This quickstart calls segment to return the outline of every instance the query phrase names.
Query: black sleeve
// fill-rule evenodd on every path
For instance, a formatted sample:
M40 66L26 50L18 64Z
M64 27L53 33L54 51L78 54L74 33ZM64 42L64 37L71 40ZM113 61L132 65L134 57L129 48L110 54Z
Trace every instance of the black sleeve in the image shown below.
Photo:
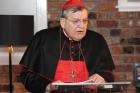
M107 82L113 82L114 80L113 69L115 69L115 67L110 51L106 41L102 35L95 33L94 32L93 37L91 33L90 35L92 39L88 42L89 45L87 49L88 50L87 53L88 56L86 56L87 62L88 62L87 65L89 72L89 76L90 76L96 73L103 77Z
M98 56L97 60L96 69L96 73L97 73L103 77L107 82L113 82L114 80L113 69L115 69L115 67L111 54L109 49L107 43L103 37L102 38L102 48Z
M24 85L26 89L33 93L45 93L46 89L46 87L49 83L49 80L48 80L37 74L31 71L30 71L24 67L21 72L20 75L20 79L21 81Z
M104 72L106 71L102 72L98 72L98 74L104 78L106 82L114 82L114 76L112 71L110 70L111 71L107 70L109 71Z

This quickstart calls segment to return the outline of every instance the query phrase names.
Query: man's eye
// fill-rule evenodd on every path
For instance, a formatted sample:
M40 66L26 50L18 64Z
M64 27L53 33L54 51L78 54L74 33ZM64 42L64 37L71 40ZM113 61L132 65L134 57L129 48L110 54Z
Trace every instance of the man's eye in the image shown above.
M82 21L84 22L88 22L88 20L86 19L84 20Z
M74 20L73 23L78 23L79 21L78 20Z

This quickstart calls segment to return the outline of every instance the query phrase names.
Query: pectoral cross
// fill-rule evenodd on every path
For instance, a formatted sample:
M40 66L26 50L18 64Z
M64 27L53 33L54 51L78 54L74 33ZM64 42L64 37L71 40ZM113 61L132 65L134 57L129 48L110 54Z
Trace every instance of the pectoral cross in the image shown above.
M72 82L76 82L76 77L79 75L75 73L73 68L72 67L72 72L70 74L66 74L66 75L71 77L72 81Z
M75 80L77 76L77 73L76 75L73 68L72 70L71 77L73 82L76 82L76 80Z

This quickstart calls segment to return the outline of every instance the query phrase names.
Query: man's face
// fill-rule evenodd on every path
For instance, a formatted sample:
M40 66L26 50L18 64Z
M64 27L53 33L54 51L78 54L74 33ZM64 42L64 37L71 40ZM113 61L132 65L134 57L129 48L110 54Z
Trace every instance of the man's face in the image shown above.
M60 23L63 29L64 29L64 33L66 34L69 39L77 41L81 40L86 34L86 31L88 23L88 13L86 9L83 9L83 10L75 12L69 11L67 15L67 18L61 18Z

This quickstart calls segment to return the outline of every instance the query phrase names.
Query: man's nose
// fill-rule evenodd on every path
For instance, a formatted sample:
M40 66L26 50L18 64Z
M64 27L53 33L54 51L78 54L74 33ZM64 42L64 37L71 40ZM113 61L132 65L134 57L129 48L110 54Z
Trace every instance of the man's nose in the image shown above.
M78 22L78 26L83 27L85 23L84 22L83 20L79 20Z

